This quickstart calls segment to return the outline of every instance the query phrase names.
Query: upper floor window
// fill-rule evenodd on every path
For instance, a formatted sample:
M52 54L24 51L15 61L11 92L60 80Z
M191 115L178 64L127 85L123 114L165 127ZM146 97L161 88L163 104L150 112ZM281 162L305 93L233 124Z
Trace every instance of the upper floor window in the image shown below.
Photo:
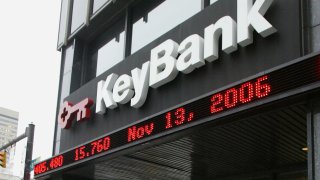
M86 18L88 18L89 6L90 8L89 3L91 1L85 0L74 0L73 3L72 13L71 30L71 34L78 30L81 27L87 23L88 19Z
M124 45L125 47L124 38L124 29L125 19L121 17L116 23L112 25L91 44L90 47L89 61L90 65L88 75L89 80L97 76L98 76L118 63L124 59Z
M124 46L124 31L122 31L114 37L102 47L98 50L97 59L97 65L96 76L97 76L104 72L115 65L122 60L123 60Z
M212 4L218 1L219 0L210 0L210 4Z
M176 26L192 16L201 10L201 0L166 0L159 4L159 1L143 1L141 5L136 6L133 10L133 16L134 22L132 30L132 43L131 52L133 53L170 30Z
M113 0L94 0L93 3L93 14L94 14L99 10L106 4L112 1Z
M68 27L69 20L68 22L68 17L70 10L70 0L62 0L61 3L60 20L59 28L58 39L58 45L57 43L58 48L65 44L67 39Z

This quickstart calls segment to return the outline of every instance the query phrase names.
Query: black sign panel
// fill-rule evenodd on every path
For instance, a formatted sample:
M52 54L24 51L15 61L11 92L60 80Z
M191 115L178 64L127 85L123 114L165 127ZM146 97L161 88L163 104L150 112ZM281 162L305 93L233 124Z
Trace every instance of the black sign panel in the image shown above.
M133 145L133 142L138 142L148 137L151 139L156 135L160 136L168 132L174 132L179 127L181 129L200 121L207 117L215 118L220 113L246 105L279 94L320 81L320 56L316 56L288 66L256 77L250 80L211 94L207 96L186 104L178 108L175 108L156 116L147 119L143 121L104 136L65 152L57 156L37 164L34 169L35 175L45 174L51 171L62 169L75 163L80 163L93 158L109 154L110 151L123 149L124 146Z
M61 129L60 148L60 153L73 148L109 133L117 130L158 113L203 95L254 75L294 59L300 56L300 30L299 1L275 0L264 17L277 29L276 33L266 38L262 37L255 32L253 44L245 47L241 47L236 51L228 55L221 50L219 59L200 68L189 74L184 74L180 73L174 80L156 89L150 88L148 94L146 101L143 106L137 109L131 107L129 103L123 105L119 105L116 109L111 110L107 110L106 114L100 115L95 113L95 106L92 107L93 114L90 120L82 123L76 123L68 130ZM123 61L83 86L72 94L65 100L76 103L86 98L96 99L97 85L100 80L106 80L107 76L114 72L119 75L126 74L130 74L131 70L137 67L141 68L143 63L150 60L150 50L170 38L178 43L187 37L193 34L198 34L203 37L204 28L215 22L224 16L230 16L237 22L237 0L221 0L208 7L135 53L128 57ZM214 103L217 103L217 110L223 109L224 110L233 105L231 102L234 92L228 92L227 100L225 96L226 91L220 95L216 95ZM194 119L200 119L206 113L199 113L194 112ZM115 148L114 139L110 136L110 149ZM154 128L153 133L161 131L159 125L154 124ZM241 91L241 87L235 87L238 95L246 93ZM242 90L251 89L251 85L243 85ZM185 107L186 114L196 111ZM253 102L258 94L254 94ZM254 84L257 79L250 83ZM235 106L240 105L238 101ZM232 104L225 104L226 101ZM89 150L85 151L86 156Z

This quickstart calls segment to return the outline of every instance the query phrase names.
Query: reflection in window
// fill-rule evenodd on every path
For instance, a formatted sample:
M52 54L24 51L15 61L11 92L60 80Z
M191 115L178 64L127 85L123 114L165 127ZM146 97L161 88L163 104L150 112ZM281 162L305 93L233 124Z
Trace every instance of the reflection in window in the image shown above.
M74 52L74 44L71 44L70 46L66 48L65 52L64 63L64 74L69 73L67 72L71 72L73 66Z
M192 16L201 10L201 0L187 0L189 1L181 0L167 0L162 3L153 9L145 12L141 15L141 7L137 7L133 9L133 14L135 18L135 21L133 25L132 40L132 54L138 50L165 33L176 26Z
M88 2L90 1L86 0L76 0L74 1L73 2L72 18L71 29L71 34L75 31L80 27L86 23L87 16L88 11L87 10L89 4Z
M97 13L95 12L97 11L106 3L112 1L110 0L94 0L93 5L93 14Z
M69 1L71 0L62 0L61 4L60 19L59 31L58 38L58 47L64 44L66 40L68 27L67 25L68 21L68 9Z
M124 59L124 55L125 37L124 28L125 20L123 16L122 18L115 23L111 25L109 29L108 29L97 38L90 46L91 47L90 52L89 58L90 60L87 66L87 80L93 79L94 77L98 76L118 63Z
M121 32L119 36L118 34L118 37L115 37L98 50L97 62L97 66L96 75L97 76L104 72L122 60L123 60L124 46L124 32Z
M63 75L62 85L61 90L61 105L63 102L64 98L68 96L70 94L71 80L72 73L71 71Z
M219 0L210 0L210 4L212 4L218 1Z
M72 81L71 76L72 78L72 72L74 53L74 47L72 44L65 49L64 56L64 71L62 79L61 92L60 98L61 96L60 103L62 104L65 97L67 97L70 93L70 89Z

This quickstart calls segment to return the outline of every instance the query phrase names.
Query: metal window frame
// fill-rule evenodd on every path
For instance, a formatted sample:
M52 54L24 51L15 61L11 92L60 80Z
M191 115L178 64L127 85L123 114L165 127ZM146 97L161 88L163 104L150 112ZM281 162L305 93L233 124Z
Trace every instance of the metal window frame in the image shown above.
M91 14L90 20L91 19L95 18L98 14L100 14L102 10L112 2L114 3L117 1L115 0L109 0L107 1L94 12L93 10L93 6L94 2L93 1L95 0L92 0L92 4L91 8L92 6L91 11L92 9Z
M72 10L72 0L61 0L61 4L60 9L61 9L60 13L59 28L58 35L57 50L60 51L62 47L67 45L68 37L68 36L70 32L70 25ZM63 23L65 26L64 32L63 35L64 37L61 38L62 42L58 41L60 40L60 34L62 22L63 22L61 18L62 11L63 5L63 1L67 1L67 9L65 22Z
M71 8L69 27L70 26L69 30L70 28L70 34L68 38L67 39L67 40L71 40L78 32L86 26L88 26L90 21L90 16L92 11L91 9L93 4L92 2L94 1L90 0L87 0L86 7L85 18L83 20L82 24L81 24L73 31L71 30L72 26L72 22L73 8L74 2L77 2L73 0L69 0L72 1L71 6L68 8Z

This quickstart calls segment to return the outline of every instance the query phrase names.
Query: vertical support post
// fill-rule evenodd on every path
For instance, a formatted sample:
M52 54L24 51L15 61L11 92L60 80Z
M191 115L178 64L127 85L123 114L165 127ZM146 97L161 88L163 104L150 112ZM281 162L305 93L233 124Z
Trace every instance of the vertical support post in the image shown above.
M309 102L309 111L307 115L307 135L308 155L308 180L316 180L320 179L320 99L314 99Z
M314 129L313 120L314 113L312 105L311 104L311 108L307 115L307 137L308 155L308 179L313 180L314 180Z
M27 137L27 143L26 152L25 163L24 176L24 180L30 180L30 163L32 159L33 146L34 136L34 131L35 125L30 123L26 131Z

